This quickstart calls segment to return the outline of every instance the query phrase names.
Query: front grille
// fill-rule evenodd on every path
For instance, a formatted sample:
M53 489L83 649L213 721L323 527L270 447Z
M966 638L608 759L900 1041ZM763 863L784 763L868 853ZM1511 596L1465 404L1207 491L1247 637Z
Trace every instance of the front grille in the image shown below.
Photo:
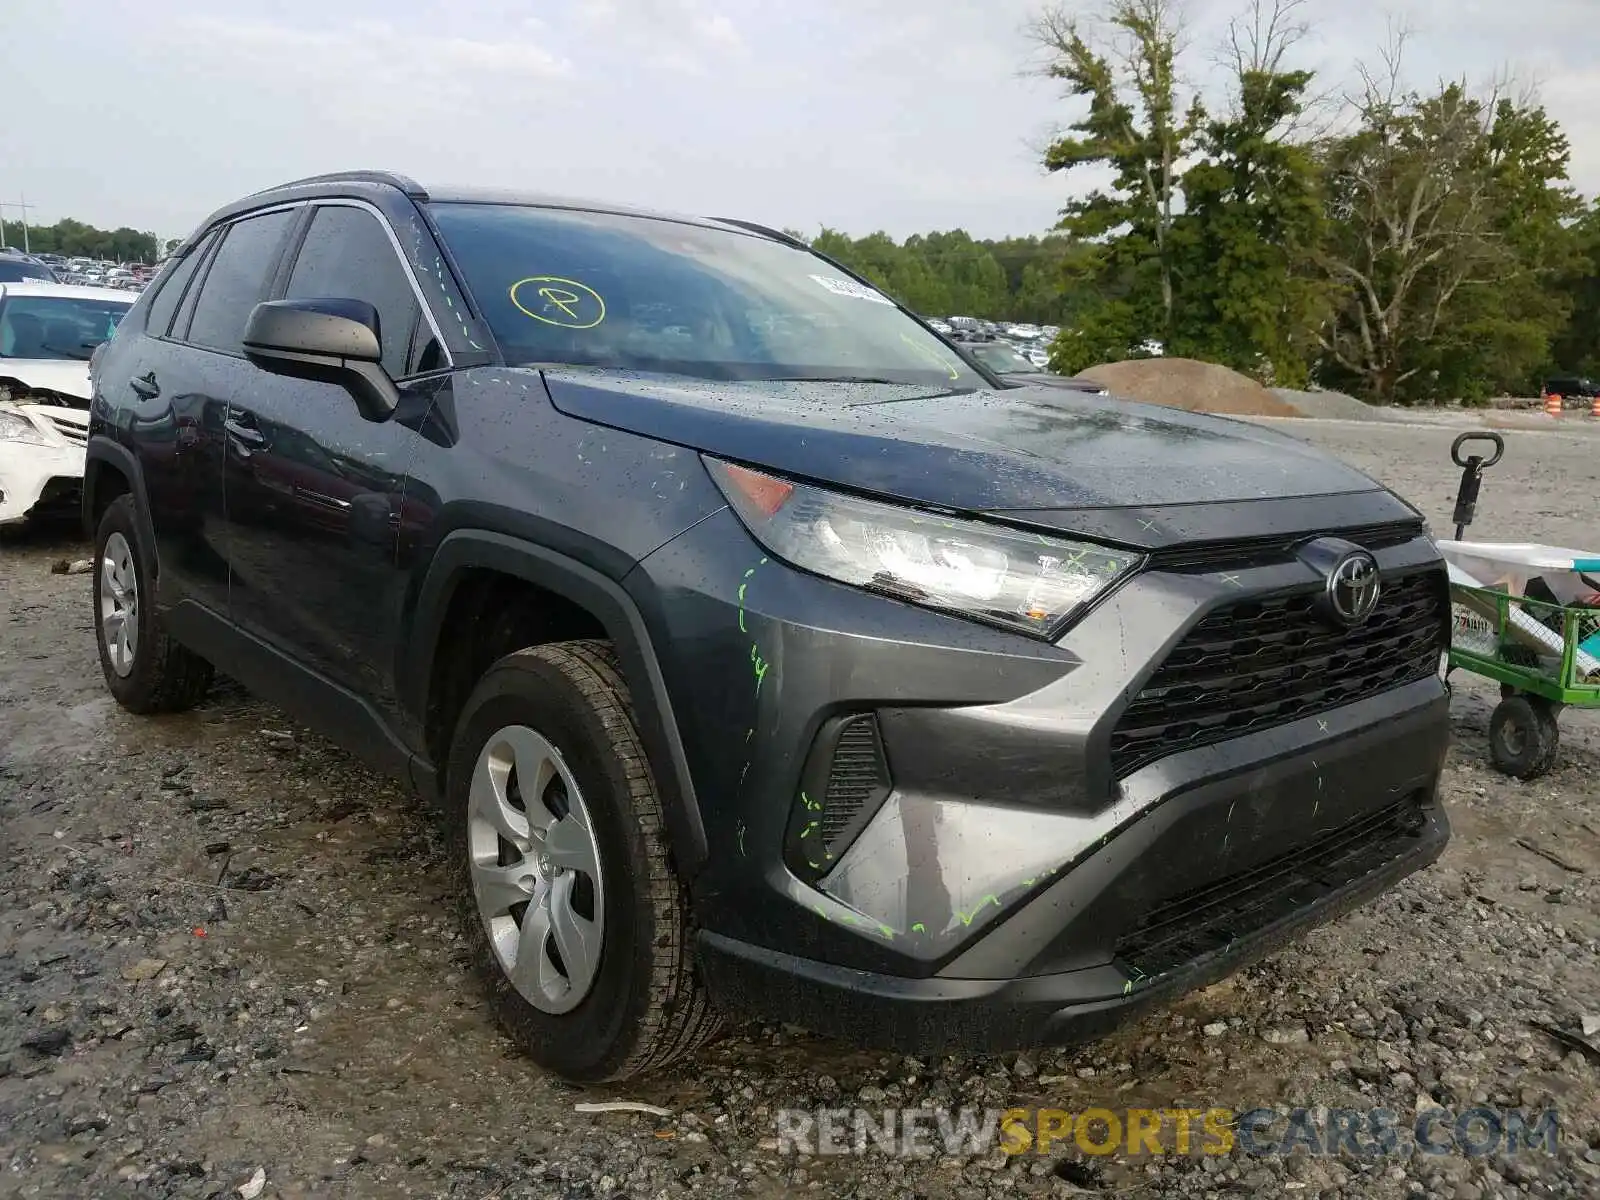
M1189 543L1149 552L1148 559L1149 568L1169 571L1207 569L1220 565L1232 568L1268 565L1293 560L1296 551L1308 540L1304 533L1289 537L1262 537L1214 542ZM1326 531L1326 534L1350 541L1370 551L1402 544L1419 536L1423 531L1422 523L1417 519Z
M1354 630L1336 629L1316 612L1317 589L1241 601L1210 613L1184 638L1123 713L1111 735L1112 772L1120 778L1157 759L1327 711L1436 674L1444 645L1446 589L1443 571L1430 569L1385 579L1377 607L1366 623Z
M1256 866L1168 898L1146 912L1116 943L1115 954L1127 974L1150 978L1192 962L1252 934L1373 872L1402 854L1427 822L1418 793L1360 818Z
M852 718L840 730L832 759L820 822L822 842L828 853L836 852L843 836L850 832L869 802L874 802L887 792L889 783L875 718L868 715Z
M86 426L53 416L46 417L56 431L68 439L80 445L87 445L87 431Z

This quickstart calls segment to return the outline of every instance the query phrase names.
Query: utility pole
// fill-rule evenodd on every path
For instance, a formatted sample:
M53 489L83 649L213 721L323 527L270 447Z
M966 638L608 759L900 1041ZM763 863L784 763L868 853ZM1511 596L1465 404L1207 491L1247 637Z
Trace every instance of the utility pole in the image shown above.
M21 209L22 219L23 240L24 244L23 249L25 254L31 253L29 242L27 212L31 206L26 203L25 194L21 194L15 207Z

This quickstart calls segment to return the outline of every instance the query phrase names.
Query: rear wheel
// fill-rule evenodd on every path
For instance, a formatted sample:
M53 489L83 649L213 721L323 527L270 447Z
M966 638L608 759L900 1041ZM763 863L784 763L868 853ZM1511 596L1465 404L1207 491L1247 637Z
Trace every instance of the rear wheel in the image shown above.
M153 554L141 537L131 494L118 496L105 510L97 530L93 571L95 623L100 662L107 687L123 709L142 714L183 711L202 699L213 676L211 664L169 638L152 602Z
M1555 708L1541 697L1516 694L1504 698L1492 713L1490 725L1490 748L1493 765L1503 773L1526 781L1547 773L1554 765L1559 751L1559 725Z
M670 864L657 790L634 723L629 697L606 642L573 641L517 651L491 666L463 709L448 761L448 801L452 856L460 871L464 928L501 1023L538 1064L577 1081L619 1079L665 1065L693 1051L715 1033L719 1022L693 972L688 899Z

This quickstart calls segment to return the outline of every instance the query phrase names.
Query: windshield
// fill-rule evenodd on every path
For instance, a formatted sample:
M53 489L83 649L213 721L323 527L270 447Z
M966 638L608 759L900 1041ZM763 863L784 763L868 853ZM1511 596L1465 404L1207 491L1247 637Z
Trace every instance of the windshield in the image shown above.
M16 359L44 359L88 361L94 349L112 336L118 323L131 307L132 301L45 296L10 296L0 302L0 357Z
M0 283L39 280L55 282L57 277L49 268L39 264L18 259L0 257Z
M1037 373L1038 369L1035 365L1008 344L1001 342L969 342L963 344L969 353L998 374Z
M886 298L806 251L768 238L661 219L521 206L440 203L432 212L508 363L557 364L666 372L713 379L868 380L972 389L992 386Z

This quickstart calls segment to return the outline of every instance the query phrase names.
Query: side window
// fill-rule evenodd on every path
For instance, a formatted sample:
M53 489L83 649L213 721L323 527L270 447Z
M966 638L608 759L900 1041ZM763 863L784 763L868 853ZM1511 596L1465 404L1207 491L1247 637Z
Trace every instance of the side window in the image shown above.
M171 327L173 315L199 265L214 239L214 235L207 235L194 249L179 262L152 298L145 322L146 332L153 336L166 337Z
M232 353L239 351L249 312L265 297L281 240L295 214L295 210L282 210L238 221L228 227L204 277L185 340L197 345Z
M412 286L383 225L373 214L355 207L331 205L318 208L300 250L285 295L287 299L343 298L367 301L377 310L383 365L392 376L401 377L411 373L408 363L412 333L420 311Z

